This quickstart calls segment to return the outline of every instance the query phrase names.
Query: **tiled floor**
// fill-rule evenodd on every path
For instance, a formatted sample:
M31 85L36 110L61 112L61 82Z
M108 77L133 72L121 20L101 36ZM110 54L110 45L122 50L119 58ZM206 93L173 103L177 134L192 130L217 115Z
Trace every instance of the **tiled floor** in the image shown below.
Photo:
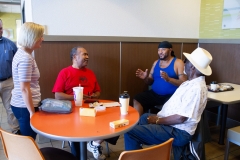
M211 135L212 141L208 143L205 144L205 149L206 159L209 160L222 160L224 159L224 155L225 145L220 145L216 142L218 142L218 138L219 128L217 127L211 127L210 132L211 130ZM124 149L124 141L123 136L120 136L120 138L118 141L117 145L113 145L109 144L110 152L110 157L106 159L108 160L117 160L120 154ZM0 124L1 128L5 130L10 131L9 127L7 123L6 113L0 98ZM230 150L229 160L239 160L240 158L240 146L235 145L231 143ZM62 144L62 141L51 140L50 142L39 144L37 143L40 148L45 147L52 147L61 148ZM0 139L0 160L7 160L4 154L2 144ZM67 142L66 144L65 142L65 147L62 149L69 151L70 151L70 149ZM103 153L107 154L105 143L103 143L103 149L104 147ZM94 159L91 153L88 152L88 156L90 160Z

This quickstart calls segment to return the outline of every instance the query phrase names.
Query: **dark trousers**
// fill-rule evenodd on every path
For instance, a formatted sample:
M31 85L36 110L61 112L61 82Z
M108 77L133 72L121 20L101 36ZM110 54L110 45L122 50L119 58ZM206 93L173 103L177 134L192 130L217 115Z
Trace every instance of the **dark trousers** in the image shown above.
M160 95L156 94L153 90L147 90L149 91L142 92L136 95L135 95L134 99L140 103L142 105L144 112L148 112L149 109L154 108L154 106L158 105L162 105L166 103L172 95Z
M32 129L30 125L30 114L27 108L22 108L11 106L13 112L19 123L19 124L21 135L27 136L31 136L35 141L37 133L35 133Z

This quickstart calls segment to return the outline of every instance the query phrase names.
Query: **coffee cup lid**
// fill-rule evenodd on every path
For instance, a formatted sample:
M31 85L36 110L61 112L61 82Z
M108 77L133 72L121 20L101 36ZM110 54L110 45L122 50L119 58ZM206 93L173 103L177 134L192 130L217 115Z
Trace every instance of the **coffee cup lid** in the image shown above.
M124 93L120 94L119 98L129 98L130 97L128 93L126 92L128 91L124 91Z
M217 82L216 81L212 81L211 84L217 84Z

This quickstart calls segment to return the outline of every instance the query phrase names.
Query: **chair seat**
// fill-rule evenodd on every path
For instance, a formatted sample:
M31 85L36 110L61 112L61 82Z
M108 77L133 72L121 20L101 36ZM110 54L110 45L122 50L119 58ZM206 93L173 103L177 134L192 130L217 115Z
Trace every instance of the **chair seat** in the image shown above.
M236 127L228 129L227 137L229 141L236 144L240 146L240 126Z
M40 150L43 155L45 159L46 160L51 160L55 159L58 160L77 160L77 158L70 153L64 150L56 148L50 147L44 147L46 148L41 148Z
M230 143L231 142L235 144L240 146L240 126L239 126L232 128L228 129L227 134L227 138L225 147L225 151L224 160L228 160L229 155L229 151Z

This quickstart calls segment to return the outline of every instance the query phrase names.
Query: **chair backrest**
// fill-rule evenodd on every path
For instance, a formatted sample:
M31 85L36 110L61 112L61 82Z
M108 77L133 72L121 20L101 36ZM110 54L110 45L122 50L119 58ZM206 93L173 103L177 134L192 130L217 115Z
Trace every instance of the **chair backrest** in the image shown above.
M31 137L27 136L23 136L10 133L5 131L0 128L0 135L2 139L2 142L4 150L6 157L10 160L44 160L44 158L42 154L37 146L35 142Z
M123 151L119 157L119 159L117 160L147 160L145 159L152 160L170 160L172 144L173 142L173 138L170 138L169 140L161 144L151 147L137 150L127 151Z

